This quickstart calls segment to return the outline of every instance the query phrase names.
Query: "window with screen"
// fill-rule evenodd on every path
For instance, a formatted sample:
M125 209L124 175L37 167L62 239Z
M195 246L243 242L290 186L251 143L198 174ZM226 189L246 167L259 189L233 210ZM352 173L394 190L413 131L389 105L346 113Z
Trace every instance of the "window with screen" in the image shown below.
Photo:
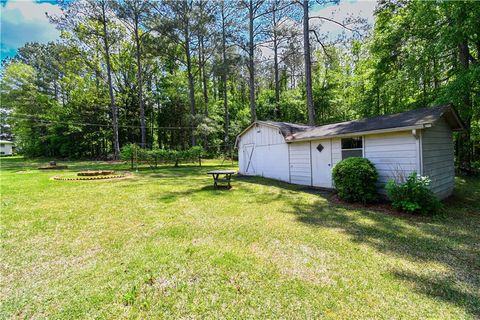
M363 157L363 139L360 135L359 137L354 137L341 139L342 153L342 160L351 157Z

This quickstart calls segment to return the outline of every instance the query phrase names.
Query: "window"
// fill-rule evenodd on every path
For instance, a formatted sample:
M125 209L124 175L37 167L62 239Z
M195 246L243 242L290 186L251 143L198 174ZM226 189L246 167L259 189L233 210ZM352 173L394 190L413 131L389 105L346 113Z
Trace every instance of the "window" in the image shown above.
M0 147L5 147L5 144L4 143L0 143Z
M342 160L351 157L363 157L363 138L361 136L357 137L347 138L341 139L342 153Z

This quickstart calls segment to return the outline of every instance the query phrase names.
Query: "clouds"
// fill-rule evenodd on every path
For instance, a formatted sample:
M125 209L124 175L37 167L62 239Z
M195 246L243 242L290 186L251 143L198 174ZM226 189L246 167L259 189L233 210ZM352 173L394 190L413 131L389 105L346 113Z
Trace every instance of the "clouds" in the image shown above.
M374 12L377 2L365 0L358 1L354 0L341 1L338 5L329 4L324 6L317 5L310 8L309 15L311 18L309 21L311 30L315 30L318 37L325 44L330 44L335 43L340 39L347 40L352 38L355 34L337 23L322 19L317 19L311 17L322 17L342 23L346 23L349 27L358 31L355 36L361 35L365 36L372 28L374 24ZM288 23L289 27L296 28L299 33L298 41L303 44L303 27L301 21L294 21L290 19ZM260 49L263 60L273 60L273 50L268 47L261 47ZM313 39L312 33L311 47L316 48L320 45ZM363 23L352 23L360 19Z
M352 18L361 18L368 24L367 27L371 28L374 23L374 10L376 5L376 1L342 1L337 5L332 5L325 7L312 8L310 12L310 17L321 16L341 22L350 22ZM312 19L311 24L311 28L315 29L325 35L328 40L332 40L344 32L348 37L352 33L340 25L332 22L316 19Z
M25 43L34 41L43 43L57 39L61 35L59 31L55 29L54 25L50 24L45 14L46 13L54 15L62 13L59 6L48 2L39 2L32 0L10 0L5 3L3 0L0 8L1 12L0 20L1 22L1 37L0 50L2 59L8 56L13 56L18 48L24 45Z

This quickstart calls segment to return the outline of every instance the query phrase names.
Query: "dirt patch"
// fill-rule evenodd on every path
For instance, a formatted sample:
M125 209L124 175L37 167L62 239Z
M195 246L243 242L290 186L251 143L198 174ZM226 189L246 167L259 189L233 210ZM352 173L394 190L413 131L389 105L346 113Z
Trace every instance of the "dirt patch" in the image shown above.
M392 207L391 203L386 201L382 201L375 203L368 204L356 203L352 203L346 202L342 200L335 194L334 194L327 198L329 202L335 205L354 210L361 210L361 209L379 212L384 213L395 216L407 218L418 218L418 215L409 214Z
M97 170L95 171L89 170L85 171L81 171L77 173L77 176L110 176L115 174L116 173L112 170Z

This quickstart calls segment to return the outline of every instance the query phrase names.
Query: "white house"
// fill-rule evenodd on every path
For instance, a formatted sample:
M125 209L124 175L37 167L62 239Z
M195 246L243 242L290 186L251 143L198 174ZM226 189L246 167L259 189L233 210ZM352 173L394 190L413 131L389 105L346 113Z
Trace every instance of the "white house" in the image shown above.
M464 126L454 109L449 104L437 107L417 109L406 112L320 126L307 126L282 122L256 121L239 134L236 143L239 159L239 174L261 176L280 180L295 184L333 189L332 178L332 168L343 159L354 156L368 158L375 166L379 174L379 192L384 192L383 187L389 178L400 179L415 171L419 174L430 177L432 181L431 189L440 198L447 198L454 188L454 152L452 131L463 130Z
M0 140L0 155L12 155L13 142L5 140Z

